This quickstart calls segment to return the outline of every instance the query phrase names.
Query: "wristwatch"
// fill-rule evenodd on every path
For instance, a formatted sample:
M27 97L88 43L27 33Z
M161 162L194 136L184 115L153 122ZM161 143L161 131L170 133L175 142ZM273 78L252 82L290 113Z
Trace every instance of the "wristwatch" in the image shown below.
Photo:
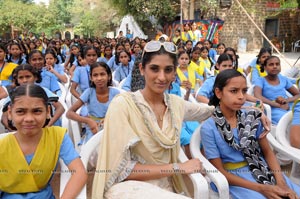
M180 168L178 164L179 163L173 163L172 166L172 168L175 174L178 174L180 172Z

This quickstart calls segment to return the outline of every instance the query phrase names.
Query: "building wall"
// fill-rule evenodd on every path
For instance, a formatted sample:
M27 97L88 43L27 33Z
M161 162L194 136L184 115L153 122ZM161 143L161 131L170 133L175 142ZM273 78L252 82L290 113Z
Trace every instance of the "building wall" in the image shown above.
M233 1L232 7L228 9L217 9L217 16L221 19L225 21L222 31L220 33L220 41L227 45L237 49L239 43L239 39L243 38L247 39L247 51L250 51L260 49L264 44L264 39L262 35L259 31L234 0ZM292 42L300 39L299 11L293 11L287 10L278 15L273 9L269 7L271 3L276 1L272 0L260 0L256 3L251 3L248 1L239 0L243 5L247 4L245 7L250 15L254 21L263 32L265 32L266 19L278 19L278 35L276 35L281 43L284 39L286 47L286 51L290 51ZM268 39L273 40L274 34Z

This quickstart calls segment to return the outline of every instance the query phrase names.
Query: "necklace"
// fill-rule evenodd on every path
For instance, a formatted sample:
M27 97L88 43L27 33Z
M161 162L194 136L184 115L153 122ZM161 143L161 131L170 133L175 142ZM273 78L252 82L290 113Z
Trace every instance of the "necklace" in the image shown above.
M162 120L163 122L163 115L161 115L157 110L156 112L157 107L156 109L157 106L156 106L149 100L143 95L144 98L147 103L148 103L156 117L157 120L161 122ZM160 110L159 107L158 110Z

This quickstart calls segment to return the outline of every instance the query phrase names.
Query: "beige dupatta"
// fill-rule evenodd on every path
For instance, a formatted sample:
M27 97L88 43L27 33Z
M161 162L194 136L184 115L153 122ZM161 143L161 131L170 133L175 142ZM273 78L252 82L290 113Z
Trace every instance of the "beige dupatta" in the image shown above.
M179 136L184 113L184 106L182 98L172 95L165 95L165 101L168 107L167 112L171 121L164 132L150 119L150 111L147 111L147 105L136 99L142 94L138 91L135 93L124 93L115 97L111 103L108 111L106 115L104 133L102 138L96 171L93 184L93 189L92 198L97 199L102 199L105 193L115 182L121 172L133 155L137 157L141 163L150 164L167 164L177 162L177 159L180 147L180 143ZM173 186L178 193L185 192L188 196L188 192L184 183L181 175L173 175L172 180ZM164 123L165 119L169 117L165 115Z

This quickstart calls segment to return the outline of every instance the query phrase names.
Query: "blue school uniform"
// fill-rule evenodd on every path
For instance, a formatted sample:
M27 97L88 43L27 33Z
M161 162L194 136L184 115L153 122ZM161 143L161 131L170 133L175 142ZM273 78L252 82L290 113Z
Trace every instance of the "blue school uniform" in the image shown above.
M114 54L107 63L107 64L110 68L112 72L116 70L118 68L118 64L116 64L115 60L116 56Z
M99 57L97 60L97 62L103 62L107 64L110 59L108 59L105 57Z
M201 134L201 139L204 149L207 160L218 158L222 159L222 163L236 163L245 161L245 157L243 156L242 152L235 149L229 146L228 144L223 138L221 134L218 130L213 119L210 118L204 122L200 130ZM265 196L258 192L238 186L234 186L230 185L229 188L230 194L233 199L238 199L245 198L265 199ZM244 166L244 167L232 170L226 170L229 172L237 176L247 180L253 182L257 183L255 179L253 178L250 170L248 165ZM300 189L299 185L294 184L290 179L284 176L287 186L296 192L299 197L300 194ZM239 143L238 132L237 128L233 128L233 133L236 143ZM257 141L263 130L261 123L257 130L256 135Z
M122 89L126 91L131 91L131 85L132 77L132 73L130 73L126 78L126 79L123 85L122 84Z
M190 140L194 131L199 126L199 122L195 121L184 121L182 124L181 132L180 137L180 144L184 146L190 144ZM175 94L173 95L181 96L180 86L178 83L174 82L172 82L171 89L167 90L166 92L170 94Z
M50 72L45 68L42 68L41 72L42 82L41 82L37 84L48 89L54 93L58 92L60 89L59 85L58 85L56 76Z
M65 75L64 68L65 67L60 64L55 64L53 68L53 69L61 75ZM59 81L60 81L56 76L55 76L58 82Z
M215 63L214 59L217 54L216 50L212 48L210 48L209 51L209 57L210 57L212 62L213 62L214 65Z
M290 80L286 77L281 75L282 74L278 74L279 81L279 85L273 85L269 84L267 80L265 78L261 77L256 80L254 84L256 88L256 86L261 88L262 90L262 95L272 101L275 101L277 97L281 96L281 97L285 98L285 99L289 97L287 96L286 91L293 86L293 85ZM277 124L282 116L286 113L288 112L288 110L284 110L280 108L274 107L271 106L271 110L272 122L273 124ZM290 108L292 107L293 103L292 101L290 104Z
M121 65L115 70L114 79L115 80L119 82L120 82L124 79L131 73L133 68L133 64L130 62L129 61L128 66Z
M23 193L18 194L12 193L5 193L0 191L0 198L3 199L31 199L35 198L46 199L55 199L52 188L51 189L50 183L52 179L52 176L46 187L37 192ZM59 158L63 160L66 165L69 165L74 159L79 158L79 156L75 149L74 150L73 144L67 132L64 136L61 146L59 154ZM34 154L29 154L31 155L26 155L25 158L27 163L30 164L34 156Z
M295 125L300 125L300 102L299 102L295 104L293 112L293 116L292 123L290 124Z
M211 76L205 80L200 89L198 93L198 96L203 96L209 99L213 96L213 87L216 77L217 76Z
M112 87L109 87L109 98L107 102L103 103L99 102L97 98L96 89L92 87L90 88L85 90L81 96L80 95L80 99L84 104L85 102L88 112L88 116L95 120L96 122L100 122L101 119L104 119L109 105L111 101L116 95L120 93L121 92L117 89ZM93 135L92 131L88 125L86 125L86 131L85 136L81 141L79 144L83 144L87 142Z
M83 93L86 89L90 87L90 67L89 65L85 65L87 66L79 67L75 68L75 70L73 76L71 80L72 81L78 84L80 91L79 89L79 93Z

